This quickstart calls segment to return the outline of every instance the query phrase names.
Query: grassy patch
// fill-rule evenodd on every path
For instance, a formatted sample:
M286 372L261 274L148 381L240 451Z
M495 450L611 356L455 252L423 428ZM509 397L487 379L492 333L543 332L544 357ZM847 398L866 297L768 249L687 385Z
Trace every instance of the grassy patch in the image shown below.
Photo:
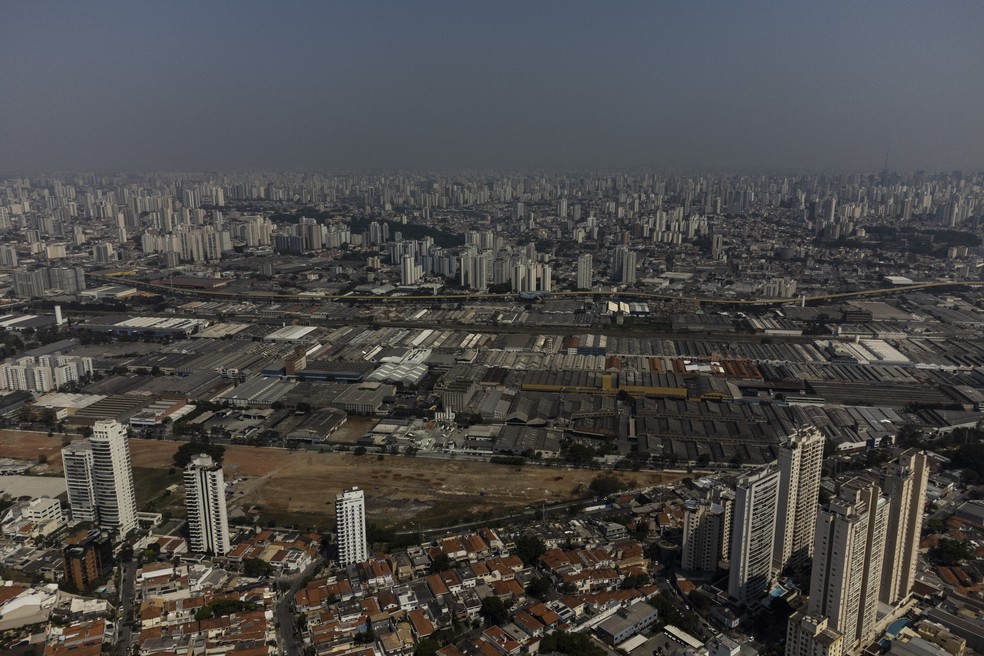
M168 507L181 507L183 498L181 493L173 494L167 493L167 487L174 484L180 484L182 480L181 472L176 469L172 475L169 468L161 469L134 467L134 483L138 509L142 511L161 511Z
M401 528L405 523L411 528L432 529L448 527L473 522L494 522L498 519L522 512L524 506L504 506L496 504L494 508L490 508L489 501L482 500L470 503L466 501L442 501L406 520L401 519L399 525L393 524L393 528Z
M299 512L264 508L260 513L258 521L259 526L294 527L300 530L311 530L315 532L334 531L334 513Z

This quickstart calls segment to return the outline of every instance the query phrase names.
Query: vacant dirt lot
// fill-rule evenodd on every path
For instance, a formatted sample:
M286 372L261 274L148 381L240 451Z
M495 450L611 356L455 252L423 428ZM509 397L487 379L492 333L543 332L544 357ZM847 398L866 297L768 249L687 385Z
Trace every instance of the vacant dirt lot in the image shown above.
M246 494L235 502L242 507L262 506L266 514L310 524L329 525L334 513L334 496L343 489L358 486L366 491L368 515L378 523L398 527L410 524L416 519L425 525L443 523L450 519L467 521L495 509L563 501L579 497L599 471L526 466L521 468L478 462L387 456L381 461L374 455L355 456L347 453L324 453L231 446L226 450L225 467L228 479L238 476L257 477L237 487ZM175 447L173 443L133 441L131 447L135 467L166 466ZM647 486L680 479L679 474L627 473L618 474L629 487Z
M47 459L48 463L44 473L54 473L61 472L62 468L60 452L62 445L63 436L57 434L51 437L41 432L6 430L0 430L0 457L12 458L37 462L40 456L44 455ZM73 435L71 439L81 439L81 436Z
M262 506L266 515L291 523L298 522L329 527L334 515L334 496L344 489L357 485L366 491L368 516L380 524L401 527L419 521L425 525L477 519L494 510L563 501L579 497L599 471L528 466L520 468L479 462L387 456L381 461L374 455L357 456L347 453L322 453L228 445L224 461L227 478L250 477L236 489L246 493L234 504L241 507ZM47 453L50 460L59 461L60 437L31 433L13 440L0 433L0 455L36 459L38 454ZM169 468L178 443L131 439L131 453L134 468ZM627 487L640 487L678 480L683 475L642 472L619 472L619 476Z

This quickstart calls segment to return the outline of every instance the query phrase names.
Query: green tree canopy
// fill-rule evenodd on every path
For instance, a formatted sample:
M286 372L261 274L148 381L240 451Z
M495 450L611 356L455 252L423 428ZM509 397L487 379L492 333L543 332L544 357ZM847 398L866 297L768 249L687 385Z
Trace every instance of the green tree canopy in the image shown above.
M557 652L573 656L604 656L606 652L590 638L589 634L581 633L569 633L557 631L543 637L540 643L540 651L544 653Z
M508 609L502 600L496 596L490 596L482 599L480 614L486 621L488 626L494 626L502 624L508 619Z
M592 480L589 486L590 490L600 497L604 497L615 493L622 489L622 482L615 476L606 474L597 477Z
M530 581L525 591L530 595L541 599L546 597L552 588L550 579L546 577L534 576Z
M520 557L524 564L529 565L535 564L537 559L547 550L542 540L535 536L522 535L515 539L515 554Z
M224 457L225 449L223 445L215 444L208 442L191 441L181 444L173 456L173 462L176 467L184 468L188 465L193 457L203 453L210 456L215 463L221 465Z
M272 570L271 566L266 562L258 558L251 558L244 561L243 566L243 571L246 576L253 577L257 577L269 575Z

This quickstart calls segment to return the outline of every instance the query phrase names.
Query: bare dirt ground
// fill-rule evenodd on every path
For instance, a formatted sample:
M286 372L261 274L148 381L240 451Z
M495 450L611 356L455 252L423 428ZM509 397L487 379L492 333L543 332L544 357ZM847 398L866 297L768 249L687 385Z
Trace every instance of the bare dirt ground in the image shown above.
M60 451L62 447L62 440L64 436L57 434L49 438L46 433L42 432L7 430L0 430L0 457L37 462L43 454L47 460L47 466L42 468L36 468L36 473L61 473L62 467ZM81 436L73 435L71 439L81 439Z
M357 485L366 491L368 517L378 523L396 527L411 526L415 520L427 525L469 520L498 509L564 501L581 497L589 484L600 472L593 470L527 466L521 468L480 462L387 456L382 460L371 454L357 456L347 453L322 453L235 446L226 447L225 468L228 480L242 475L251 479L237 485L237 490L246 493L235 501L240 507L261 506L265 515L279 517L283 522L330 526L334 515L334 496L343 490ZM138 441L131 442L134 465L142 467L162 466L169 461L175 445L171 443ZM684 475L647 472L619 472L625 487L641 487L679 480Z
M252 506L262 506L265 515L285 522L327 527L333 523L335 494L357 485L365 490L369 518L380 524L396 527L412 526L416 520L425 525L444 524L478 518L497 510L579 499L600 471L560 467L510 466L471 461L387 456L381 461L374 454L324 453L231 445L226 448L225 463L226 478L247 477L236 489L244 493L234 504L247 509ZM60 465L61 437L36 432L10 436L0 431L0 456L34 459L43 452ZM131 454L134 468L170 468L178 443L148 440L130 440ZM686 474L646 472L618 472L627 489L677 481Z
M329 437L329 442L336 444L342 443L353 444L361 437L378 423L376 419L365 417L349 416L345 424Z

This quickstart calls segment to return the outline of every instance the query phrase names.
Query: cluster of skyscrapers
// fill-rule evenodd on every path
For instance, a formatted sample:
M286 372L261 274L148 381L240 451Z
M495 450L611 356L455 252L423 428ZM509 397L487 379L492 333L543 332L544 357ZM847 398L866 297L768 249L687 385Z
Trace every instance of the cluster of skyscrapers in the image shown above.
M116 420L100 420L94 423L92 437L69 444L61 452L72 522L90 522L122 539L137 527L138 517L132 467L126 428ZM183 472L189 548L192 552L223 556L231 550L223 469L221 464L205 453L193 457ZM367 560L369 555L365 518L364 491L356 487L337 494L335 505L340 564L346 565Z
M780 449L778 461L738 478L734 487L720 486L710 489L705 499L689 502L685 519L682 560L683 569L712 571L725 563L729 568L728 592L736 601L749 606L762 599L782 572L810 573L808 604L789 621L786 653L795 656L837 656L855 651L876 637L877 623L909 595L913 587L928 475L927 456L912 450L901 453L882 474L860 476L840 481L834 494L819 504L824 437L813 428L796 431Z
M87 357L56 355L44 355L42 356L26 356L7 362L0 363L0 389L48 392L71 382L79 381L92 374L93 370L92 358Z
M126 427L114 420L99 420L94 423L91 437L67 445L61 452L72 522L90 522L122 539L137 527L138 515L131 460ZM184 481L190 551L223 555L230 550L224 479L221 466L206 454L194 456L184 471Z
M125 426L114 420L97 420L90 438L72 443L62 449L62 458L72 522L92 522L123 537L137 527L137 509L132 467L129 447Z

